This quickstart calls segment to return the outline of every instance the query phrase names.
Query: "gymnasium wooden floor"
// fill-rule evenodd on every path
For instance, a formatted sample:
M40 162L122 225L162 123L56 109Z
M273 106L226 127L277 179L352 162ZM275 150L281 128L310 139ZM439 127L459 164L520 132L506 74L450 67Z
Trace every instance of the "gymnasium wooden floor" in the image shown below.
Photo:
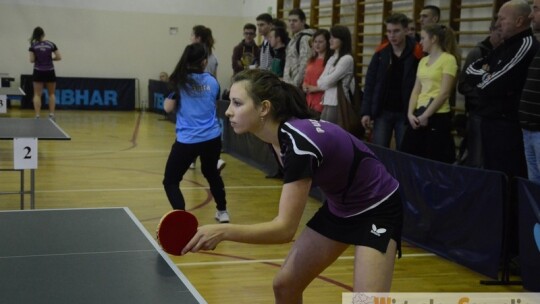
M160 216L171 209L161 185L164 167L170 147L174 140L174 125L155 113L135 112L58 111L56 122L72 137L72 141L39 141L39 168L36 172L36 209L128 206L153 236ZM273 303L272 280L291 245L252 245L224 242L214 251L171 258L209 303ZM404 243L403 258L397 261L392 290L397 292L523 292L522 286L482 286L479 281L489 279L466 268ZM248 224L272 219L276 213L281 184L279 180L265 178L264 173L224 153L221 157L228 162L222 173L226 187L228 204L232 222ZM353 251L351 247L343 256L317 278L304 293L304 303L341 303L341 293L351 291ZM187 172L181 185L188 207L198 218L201 224L214 223L215 206L200 168ZM19 175L12 172L0 172L0 191L16 191L19 183ZM12 141L0 141L0 168L12 168ZM19 209L19 195L0 195L0 210ZM321 204L317 200L310 199L299 230ZM33 117L33 111L10 108L9 117Z

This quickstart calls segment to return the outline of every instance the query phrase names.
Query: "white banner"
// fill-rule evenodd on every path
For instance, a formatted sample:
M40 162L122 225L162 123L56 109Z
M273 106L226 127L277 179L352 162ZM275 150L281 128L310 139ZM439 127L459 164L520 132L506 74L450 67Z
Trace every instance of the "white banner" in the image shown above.
M540 293L468 293L464 292L442 293L407 293L397 292L395 293L344 293L342 296L342 304L540 304Z

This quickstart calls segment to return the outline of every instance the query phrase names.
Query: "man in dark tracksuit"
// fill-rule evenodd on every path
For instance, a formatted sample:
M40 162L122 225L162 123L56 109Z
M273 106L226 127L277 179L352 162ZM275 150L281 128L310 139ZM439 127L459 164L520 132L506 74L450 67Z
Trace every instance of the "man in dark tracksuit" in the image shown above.
M501 171L512 177L517 176L526 177L527 173L523 145L523 139L518 117L518 111L521 93L526 79L528 67L539 47L539 43L533 35L530 25L530 8L525 1L514 0L505 3L499 10L496 26L505 42L487 56L474 62L466 68L466 80L469 84L477 86L479 98L478 115L482 117L481 135L484 148L484 168Z
M503 172L509 177L510 185L510 200L503 217L508 234L506 241L507 251L503 253L503 257L510 258L518 256L518 210L516 196L516 186L511 177L527 177L522 131L520 126L518 112L521 94L525 83L528 67L539 48L539 43L534 36L530 26L530 21L529 17L531 10L527 2L519 0L512 0L503 4L499 10L497 17L496 27L500 32L504 42L487 56L474 62L467 67L466 73L467 81L472 85L477 85L479 98L478 114L481 118L481 133L483 148L484 168ZM503 261L503 265L509 261Z

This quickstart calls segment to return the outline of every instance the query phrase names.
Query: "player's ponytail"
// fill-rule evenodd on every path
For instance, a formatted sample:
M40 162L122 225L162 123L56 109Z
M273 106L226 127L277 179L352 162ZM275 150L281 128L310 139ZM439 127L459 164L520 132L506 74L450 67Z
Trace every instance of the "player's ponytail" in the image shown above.
M204 71L206 65L203 65L203 61L208 59L208 55L206 47L200 43L195 43L186 46L182 55L174 70L169 78L170 83L173 88L181 88L187 90L191 87L196 84L194 79L189 75L192 73L200 73Z
M42 28L38 26L33 31L32 35L29 40L30 41L30 45L32 45L37 42L41 41L45 34L43 29Z

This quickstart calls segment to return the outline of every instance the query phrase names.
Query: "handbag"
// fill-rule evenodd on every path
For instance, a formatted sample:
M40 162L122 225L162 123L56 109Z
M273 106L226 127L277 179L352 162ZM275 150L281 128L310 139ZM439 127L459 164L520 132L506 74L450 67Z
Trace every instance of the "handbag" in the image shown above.
M422 106L414 110L413 115L417 117L423 114L428 107L430 106L434 99L433 96L431 99L430 97L428 104L426 106Z
M364 140L365 131L361 123L361 119L358 113L355 109L353 105L347 98L343 89L342 80L339 80L337 84L337 111L338 113L337 124L347 131L351 134L360 139ZM356 90L360 90L357 87Z

